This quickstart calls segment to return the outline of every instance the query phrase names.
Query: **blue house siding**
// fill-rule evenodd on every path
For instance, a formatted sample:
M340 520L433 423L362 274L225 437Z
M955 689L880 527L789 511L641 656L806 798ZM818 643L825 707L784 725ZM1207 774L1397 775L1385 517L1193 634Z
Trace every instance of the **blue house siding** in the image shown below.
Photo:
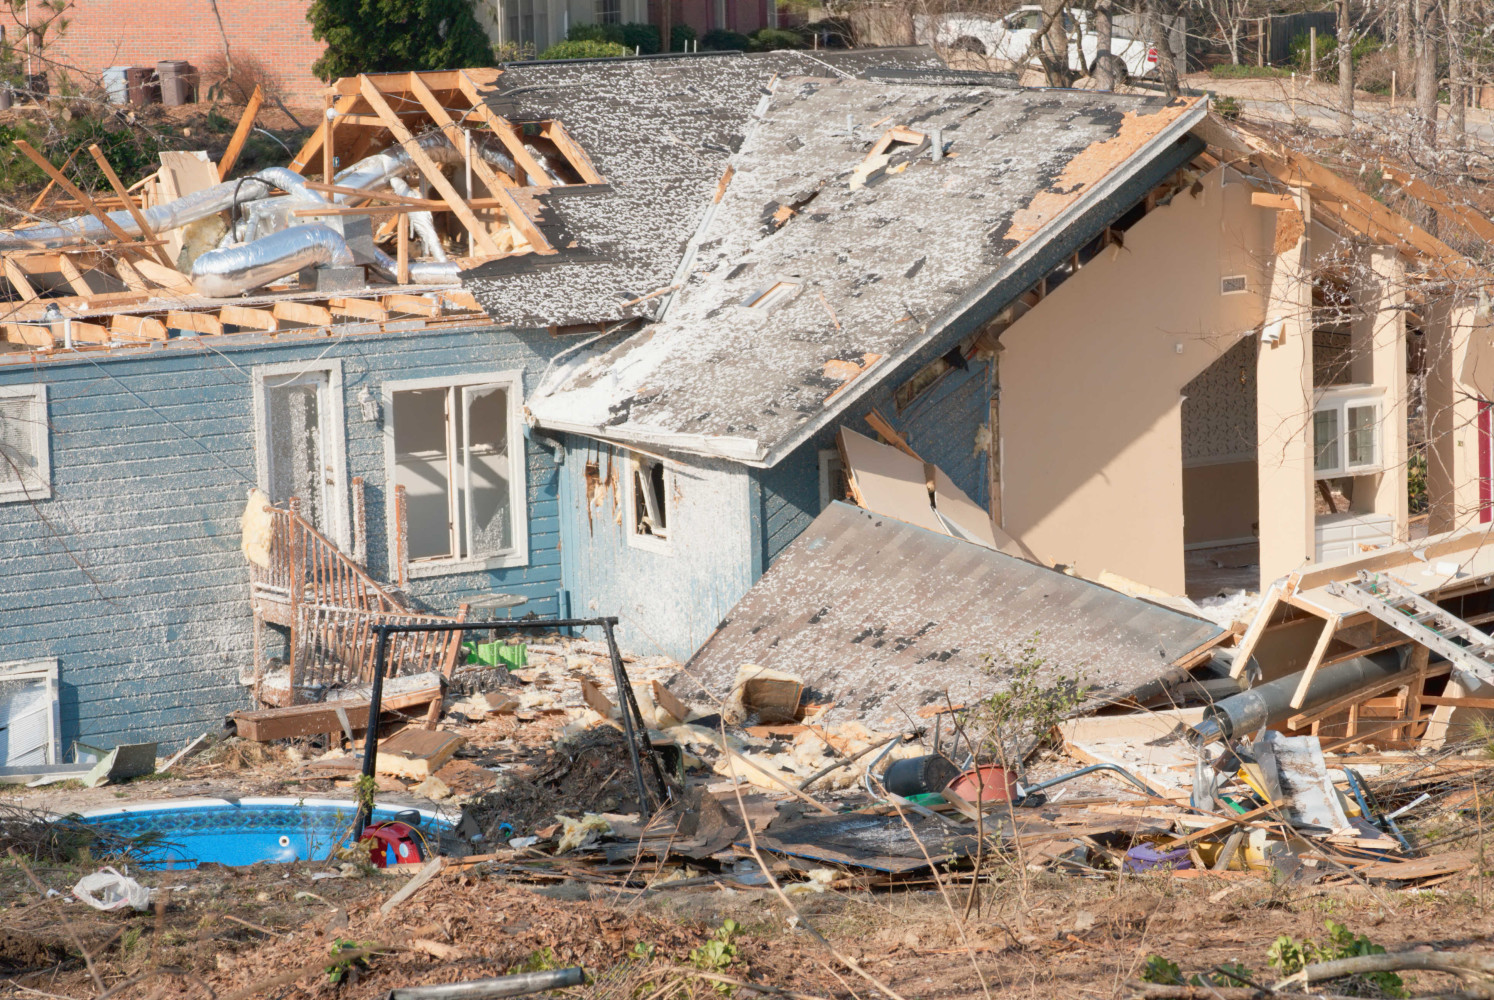
M252 369L265 363L341 364L343 377L347 478L364 477L370 565L374 576L390 580L385 505L388 478L381 421L364 421L357 398L365 387L377 398L384 381L522 369L527 393L561 342L548 333L484 329L279 340L203 340L204 350L174 349L92 362L82 358L0 368L0 385L44 384L48 391L52 498L0 504L0 661L58 658L63 751L76 739L103 746L144 739L176 744L220 723L224 714L249 702L237 674L251 665L253 634L239 524L248 489L257 482ZM471 595L495 591L524 594L530 600L520 611L553 616L560 582L558 481L551 453L532 445L526 449L530 544L528 566L414 579L408 589L417 601L446 614Z
M993 390L987 361L971 361L966 369L955 369L941 376L900 415L896 410L892 393L910 376L901 374L879 387L848 418L821 432L772 468L751 470L759 484L764 566L770 565L822 510L819 479L819 451L834 448L838 426L846 426L864 435L875 436L864 417L876 408L923 458L941 468L971 498L989 510L989 495L986 452L975 448L978 431L989 419L989 404Z
M753 583L748 471L730 463L693 457L674 464L669 551L659 553L628 543L623 487L628 452L582 437L568 435L560 489L565 534L561 554L573 617L619 616L619 642L638 655L665 655L684 661L701 645ZM600 490L587 477L588 461L594 462L604 484ZM609 458L617 479L608 486Z

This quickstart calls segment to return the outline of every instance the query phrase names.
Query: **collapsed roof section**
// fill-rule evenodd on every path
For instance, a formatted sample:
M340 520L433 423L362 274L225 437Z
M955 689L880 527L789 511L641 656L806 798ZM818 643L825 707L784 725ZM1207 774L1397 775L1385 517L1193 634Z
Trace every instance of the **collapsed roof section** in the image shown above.
M874 72L871 79L784 78L778 81L740 151L718 174L719 202L701 228L664 320L607 351L580 356L529 404L539 424L604 438L771 465L805 440L859 394L937 339L979 302L992 315L1074 250L1065 241L1091 235L1130 206L1106 202L1162 159L1185 159L1199 147L1185 134L1206 115L1204 101L1019 89L989 76Z
M1197 661L1222 631L1218 626L942 533L835 501L780 556L685 667L685 673L712 693L728 691L743 664L793 672L808 686L870 725L926 707L967 704L1001 689L1015 665L1041 658L1040 681L1050 684L1076 680L1087 688L1086 705L1118 699ZM682 678L671 685L688 695L693 684Z

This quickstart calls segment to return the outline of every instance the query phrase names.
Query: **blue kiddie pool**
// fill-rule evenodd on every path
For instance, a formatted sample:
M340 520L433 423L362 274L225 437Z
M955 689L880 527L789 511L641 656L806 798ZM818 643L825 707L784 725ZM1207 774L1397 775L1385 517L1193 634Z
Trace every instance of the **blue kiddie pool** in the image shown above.
M83 813L80 818L89 826L137 841L136 863L146 868L165 869L193 868L204 861L237 866L263 862L279 863L326 859L336 847L349 843L356 805L353 801L282 798L247 798L236 800L200 798L144 803ZM375 805L371 822L398 820L408 824L431 843L425 856L433 856L439 834L453 828L450 820L432 811Z

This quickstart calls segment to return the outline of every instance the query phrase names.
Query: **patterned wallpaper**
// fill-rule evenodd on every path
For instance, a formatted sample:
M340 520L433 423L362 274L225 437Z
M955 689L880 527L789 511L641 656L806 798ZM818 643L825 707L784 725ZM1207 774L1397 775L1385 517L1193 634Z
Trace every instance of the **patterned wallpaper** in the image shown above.
M1183 388L1182 419L1182 457L1185 464L1210 462L1233 456L1243 459L1254 455L1256 436L1256 364L1257 338L1247 335Z

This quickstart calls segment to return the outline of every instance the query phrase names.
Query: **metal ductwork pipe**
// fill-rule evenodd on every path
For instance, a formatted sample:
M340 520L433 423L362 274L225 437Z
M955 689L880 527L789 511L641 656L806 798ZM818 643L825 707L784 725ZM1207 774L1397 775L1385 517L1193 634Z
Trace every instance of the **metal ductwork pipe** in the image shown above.
M1201 722L1191 730L1190 739L1199 746L1221 740L1232 740L1238 736L1282 723L1291 717L1342 697L1357 689L1371 686L1389 679L1404 670L1409 647L1401 647L1321 668L1316 674L1309 690L1311 696L1301 709L1291 707L1290 702L1302 678L1300 671L1260 685L1222 700L1208 707Z
M240 205L267 197L275 189L286 191L294 197L312 203L325 203L325 199L305 186L305 179L284 167L270 167L236 181L224 183L142 211L145 221L154 232L165 232L229 209L236 203ZM0 251L29 248L62 246L79 241L102 241L115 239L103 222L90 215L82 215L55 224L30 227L0 233ZM108 217L123 231L132 236L140 236L140 228L129 211L109 212Z
M414 284L455 284L459 282L460 269L454 261L412 261L408 264L410 281ZM397 281L397 261L375 246L374 251L374 261L370 266L383 277L391 281Z
M244 245L208 251L199 256L193 264L191 278L195 287L205 295L218 298L233 297L296 272L305 267L320 266L351 267L356 263L343 237L335 231L323 225L304 225L293 227Z
M403 146L394 146L381 152L365 158L336 174L334 181L338 186L362 189L369 189L396 176L403 176L420 170ZM436 132L419 137L416 142L435 163L446 167L465 163L465 154L448 140L444 133ZM511 157L499 148L495 148L483 139L473 136L472 152L489 164L515 178L517 170ZM334 196L335 202L344 203L357 196L339 194Z

